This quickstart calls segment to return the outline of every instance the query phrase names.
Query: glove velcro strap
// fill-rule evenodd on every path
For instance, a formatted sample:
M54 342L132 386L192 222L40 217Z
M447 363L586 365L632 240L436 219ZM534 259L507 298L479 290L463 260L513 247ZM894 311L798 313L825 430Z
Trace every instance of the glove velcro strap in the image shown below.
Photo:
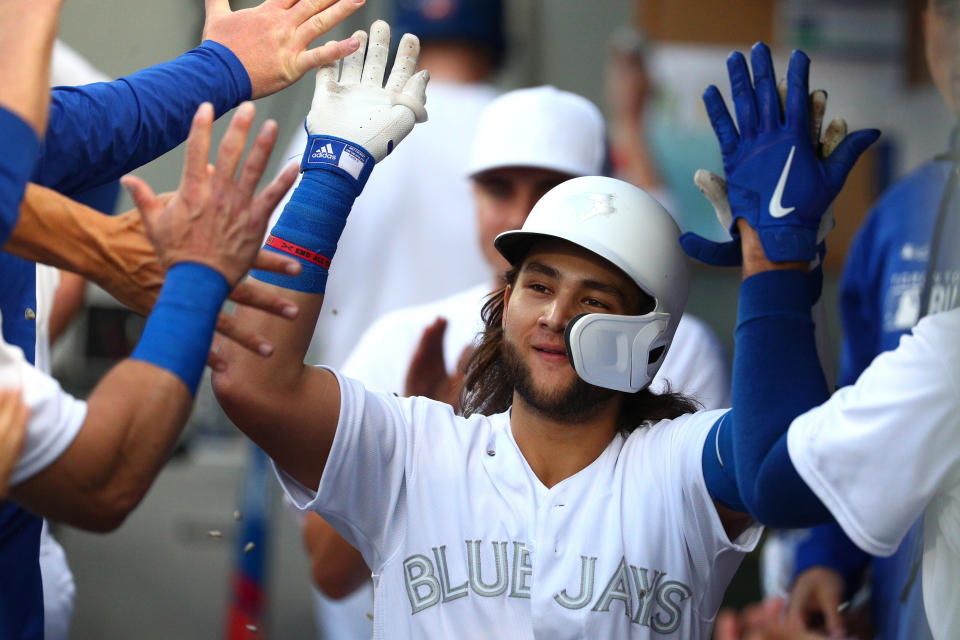
M362 191L376 162L373 156L360 146L348 141L330 135L309 135L305 150L300 166L301 172L306 170L322 168L340 173L354 181L357 196Z

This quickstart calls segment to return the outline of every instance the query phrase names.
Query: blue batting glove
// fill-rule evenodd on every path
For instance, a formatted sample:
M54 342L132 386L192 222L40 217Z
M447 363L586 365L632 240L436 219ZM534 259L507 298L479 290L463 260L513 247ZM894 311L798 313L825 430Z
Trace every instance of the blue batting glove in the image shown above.
M788 90L784 117L781 110L769 47L758 42L751 50L752 83L744 56L737 51L728 56L727 63L739 131L734 124L719 90L713 84L704 92L703 99L721 149L732 216L730 231L734 244L737 239L736 218L744 218L757 232L767 258L776 262L813 260L818 242L817 235L821 217L840 190L850 170L862 152L880 136L875 128L853 132L824 160L819 159L814 144L810 139L808 95L809 59L802 51L795 51L791 56L787 77ZM691 256L712 264L739 264L739 245L715 242L688 237L680 243Z
M734 236L732 240L724 242L713 241L692 232L686 232L680 235L679 240L682 249L690 257L709 265L721 267L741 266L742 262L741 244L739 236Z

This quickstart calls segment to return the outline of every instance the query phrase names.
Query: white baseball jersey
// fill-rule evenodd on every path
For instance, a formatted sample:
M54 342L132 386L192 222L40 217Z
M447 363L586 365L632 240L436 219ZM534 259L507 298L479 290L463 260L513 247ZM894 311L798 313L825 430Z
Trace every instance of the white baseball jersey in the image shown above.
M422 305L401 309L382 316L365 332L341 370L343 375L360 380L368 389L403 394L406 376L411 360L425 328L439 317L446 318L448 322L444 338L444 357L448 370L454 370L464 349L472 343L483 327L480 311L491 286L485 282L447 298ZM707 409L730 407L730 380L729 367L721 345L711 330L698 319L686 313L680 320L673 342L661 368L650 387L653 392L662 391L668 381L673 390L695 398Z
M921 319L911 334L903 337L897 349L879 355L853 385L841 389L826 403L798 417L789 427L788 452L801 477L827 506L847 535L860 547L873 555L890 556L918 517L924 513L923 590L925 608L933 635L938 639L955 638L960 619L960 456L960 308Z
M341 410L334 443L318 489L312 492L278 468L277 475L294 505L318 512L363 554L375 577L374 638L655 638L708 638L723 592L745 553L755 546L762 528L754 525L733 542L728 540L704 482L701 461L703 442L720 411L700 412L615 437L595 462L549 489L537 479L514 441L508 413L463 419L443 403L368 391L359 382L340 376Z
M40 472L59 457L72 443L86 416L86 404L63 391L57 381L32 366L27 362L21 349L8 344L0 336L0 388L18 387L22 389L24 400L30 411L25 442L10 479L10 484L15 485Z

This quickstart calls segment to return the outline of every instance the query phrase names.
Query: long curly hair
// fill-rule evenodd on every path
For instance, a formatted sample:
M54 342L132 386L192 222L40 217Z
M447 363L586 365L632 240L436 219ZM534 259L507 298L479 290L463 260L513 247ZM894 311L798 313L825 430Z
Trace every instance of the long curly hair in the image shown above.
M514 390L512 378L505 365L503 353L503 333L504 295L507 287L515 284L521 268L515 265L505 273L503 286L487 296L481 311L484 327L477 345L467 366L465 379L460 398L463 416L469 416L475 413L490 415L505 411L511 406ZM675 418L702 408L693 398L671 391L668 387L664 393L655 393L646 388L634 393L624 393L624 399L618 419L618 428L628 433L639 427L653 424L659 420Z

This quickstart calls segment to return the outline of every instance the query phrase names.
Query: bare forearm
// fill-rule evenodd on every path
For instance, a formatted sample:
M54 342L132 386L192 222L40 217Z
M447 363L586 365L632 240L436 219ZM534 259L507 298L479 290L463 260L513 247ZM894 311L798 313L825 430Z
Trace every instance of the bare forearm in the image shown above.
M163 271L149 242L140 230L141 221L136 211L110 217L49 189L28 183L17 224L3 250L25 259L50 265L75 273L98 284L139 313L148 314L150 307L144 305L143 292L148 289L158 290L163 281Z
M339 387L333 374L325 370L304 365L303 361L313 333L324 296L304 293L258 283L291 298L300 308L300 314L294 322L277 319L259 311L237 307L234 318L237 323L270 339L276 349L270 358L262 359L228 341L220 341L219 354L227 363L226 371L214 371L212 380L217 399L235 425L255 442L283 468L307 486L316 488L332 442L339 415Z
M0 79L4 88L0 98L0 105L23 118L41 138L46 128L50 96L49 85L51 52L56 33L62 0L17 0L3 3L0 7L0 40L4 47L4 54L0 59Z
M113 369L97 386L88 401L88 413L76 440L50 467L16 487L11 492L13 499L32 511L82 528L102 531L115 529L140 501L168 458L190 413L192 397L184 383L171 372L141 361L127 359Z

